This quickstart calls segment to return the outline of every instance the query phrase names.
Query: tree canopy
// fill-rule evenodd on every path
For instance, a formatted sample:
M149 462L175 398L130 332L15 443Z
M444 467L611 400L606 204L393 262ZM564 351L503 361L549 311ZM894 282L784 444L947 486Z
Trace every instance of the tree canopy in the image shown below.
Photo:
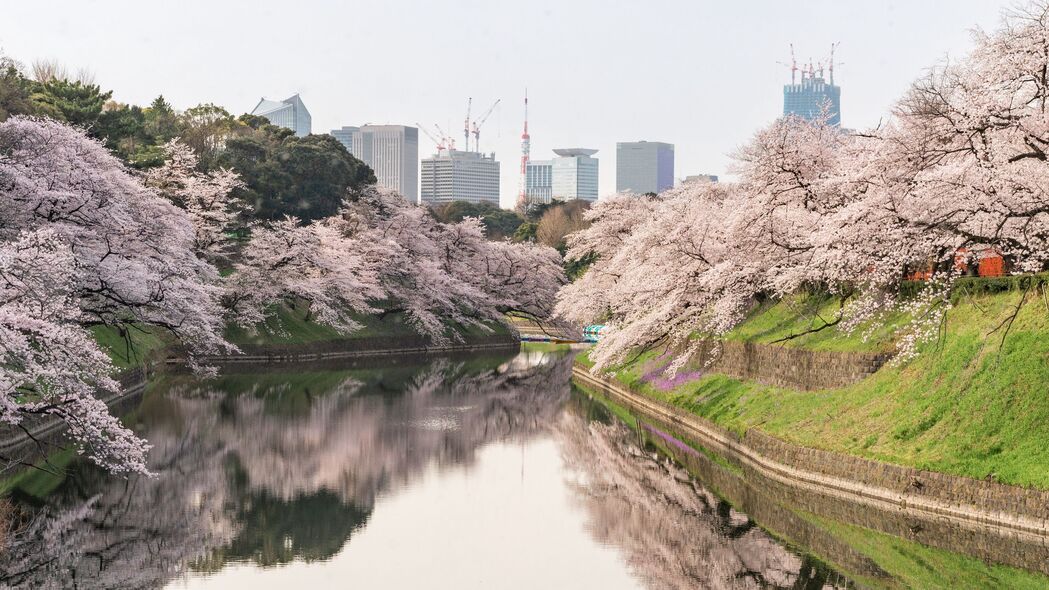
M276 220L290 215L307 222L331 216L339 211L348 192L376 182L374 174L368 166L350 154L338 140L329 135L313 135L298 137L290 130L259 122L257 117L241 120L242 132L228 141L217 159L217 164L238 171L245 185L237 194L253 208L258 218Z
M465 201L453 201L453 202L433 207L431 210L435 218L444 223L457 223L468 217L476 217L482 219L487 239L500 240L514 236L516 231L524 222L520 215L512 211L503 209L494 204L485 202L479 203L473 203Z

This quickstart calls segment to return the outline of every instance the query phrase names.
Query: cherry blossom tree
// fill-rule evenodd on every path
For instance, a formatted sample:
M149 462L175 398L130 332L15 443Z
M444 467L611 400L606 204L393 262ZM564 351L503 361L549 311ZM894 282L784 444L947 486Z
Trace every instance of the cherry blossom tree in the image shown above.
M922 343L935 335L949 308L952 285L967 261L988 252L1002 254L1017 272L1043 271L1049 264L1049 124L1044 114L1049 102L1049 3L1039 2L1008 15L1000 32L976 35L977 47L967 59L933 69L902 98L889 121L877 129L849 134L827 124L825 115L811 122L788 116L759 131L736 155L738 181L730 187L687 185L652 198L618 197L601 202L588 214L593 225L569 238L569 259L592 255L598 260L580 280L560 291L557 314L578 323L603 322L612 327L593 353L597 371L627 359L631 353L664 344L681 352L678 364L699 348L699 339L721 336L741 321L757 301L785 296L801 289L817 289L839 296L839 313L812 329L839 326L847 331L881 321L888 310L902 310L913 319L898 335L898 360L913 358ZM935 271L924 292L904 302L899 296L900 283L911 271L928 268Z
M233 191L244 186L237 173L229 169L220 168L215 171L206 173L199 170L197 156L190 147L177 138L164 145L165 162L162 166L149 170L145 176L147 186L155 189L185 211L195 229L194 250L213 263L223 261L231 253L232 241L226 236L243 225L242 217L250 209L247 205L233 197Z
M133 323L148 324L170 330L192 351L215 352L229 349L222 337L223 321L217 270L194 253L196 231L185 212L147 188L102 146L81 131L52 120L14 117L0 124L0 211L0 242L15 239L20 232L47 229L70 247L77 264L73 288L81 311L80 324L127 325Z
M449 324L484 326L486 322L502 322L505 313L515 311L543 317L549 315L554 294L565 281L559 255L551 248L528 244L486 241L480 219L468 218L456 224L439 223L424 208L408 202L397 193L376 187L370 187L355 194L340 215L324 222L335 226L344 235L355 237L360 251L375 267L386 295L384 313L403 312L411 325L437 342L459 337L448 333Z
M275 304L305 302L308 307L307 318L329 325L347 334L360 327L353 317L353 313L372 313L378 311L369 303L384 296L373 261L360 253L359 242L352 236L346 236L332 223L315 222L307 226L301 225L297 219L289 217L279 221L254 224L251 229L251 240L235 265L224 299L234 321L245 326L255 326L265 321L275 310Z
M15 241L0 245L0 423L24 430L24 421L33 416L54 416L64 421L80 450L96 463L116 473L146 472L145 455L148 447L109 413L106 404L95 394L116 392L119 385L110 377L112 366L89 333L78 324L81 316L75 292L77 284L76 263L72 252L51 229L22 233Z

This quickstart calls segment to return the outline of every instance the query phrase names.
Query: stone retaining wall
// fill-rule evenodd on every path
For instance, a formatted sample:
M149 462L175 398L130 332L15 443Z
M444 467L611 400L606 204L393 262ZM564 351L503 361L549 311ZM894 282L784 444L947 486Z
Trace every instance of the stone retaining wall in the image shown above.
M636 414L688 443L715 453L742 470L746 478L766 491L776 490L779 496L795 498L793 504L830 517L948 549L964 547L966 552L987 559L1049 573L1049 492L904 467L827 451L797 446L752 429L743 438L683 409L658 401L612 380L591 375L586 367L576 364L573 375L582 383L595 386Z
M722 341L716 344L712 342L705 345L699 352L703 364L713 357L714 361L709 370L740 379L755 381L766 385L803 390L814 390L841 387L857 382L876 372L892 356L887 353L856 353L818 352L784 346L760 344L750 342Z
M823 450L794 445L755 429L749 429L742 442L761 455L776 461L796 468L841 478L846 478L895 491L905 497L935 498L957 506L979 506L983 511L1022 514L1039 519L1049 520L1049 491L1026 488L901 466Z
M921 518L900 509L877 509L842 498L792 486L763 476L758 470L743 466L736 471L726 468L702 453L683 451L674 444L660 444L660 449L685 467L705 485L776 535L801 546L853 574L859 574L862 578L882 579L886 587L893 586L892 578L866 556L818 524L799 517L799 513L813 514L841 523L846 523L926 545L974 557L986 562L1003 564L1049 575L1049 546L1044 538L1033 541L1027 536L987 528L980 530L958 526L942 518ZM659 424L668 433L685 441L691 441L671 425ZM654 429L645 427L647 438L659 444L661 436L649 434Z

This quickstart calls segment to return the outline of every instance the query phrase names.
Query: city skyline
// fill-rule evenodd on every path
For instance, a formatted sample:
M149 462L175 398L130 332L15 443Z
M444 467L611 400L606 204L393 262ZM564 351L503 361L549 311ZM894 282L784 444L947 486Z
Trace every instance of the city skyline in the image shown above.
M586 145L612 155L616 142L652 137L676 144L676 176L709 173L731 181L729 166L734 149L782 113L782 86L790 80L790 71L776 62L788 61L792 41L802 62L824 58L831 44L839 40L837 81L846 94L847 127L861 129L878 125L910 82L944 57L961 55L971 47L970 29L979 25L993 31L1008 0L957 2L945 11L941 2L888 2L840 9L837 3L821 1L799 6L768 1L739 6L725 4L661 2L658 6L610 6L595 2L536 2L531 10L518 15L491 4L455 1L437 6L402 1L349 7L304 1L297 7L307 26L279 30L270 26L281 5L263 0L248 14L234 6L192 1L174 11L113 1L67 5L59 15L47 10L48 2L14 5L0 26L1 51L27 65L38 59L55 59L73 69L88 68L117 101L145 105L161 93L179 110L210 101L238 114L250 111L260 97L302 94L313 115L314 130L323 132L351 123L440 125L455 136L470 96L481 106L503 99L486 125L481 147L505 163L501 171L501 205L512 207L520 191L518 160L525 88L530 96L532 153L546 153L559 146ZM345 50L344 22L350 17L359 22L398 22L405 36L403 47L388 49L381 26L354 30L354 45L387 48L362 56ZM257 43L247 43L223 24L231 22L294 51L274 52L259 60ZM668 22L718 23L698 35L661 35ZM601 170L601 196L609 195L615 185L615 167L609 158ZM420 58L435 53L464 56L436 68L420 67ZM586 68L570 67L564 56L576 53L601 57ZM103 33L101 17L130 34L119 39ZM471 40L434 33L461 27L476 31ZM432 143L423 137L419 156L434 152ZM636 38L659 39L659 43L631 43ZM185 63L193 63L193 76L184 77ZM165 39L164 50L153 49L157 39ZM46 21L49 27L23 26ZM212 16L200 23L201 11Z

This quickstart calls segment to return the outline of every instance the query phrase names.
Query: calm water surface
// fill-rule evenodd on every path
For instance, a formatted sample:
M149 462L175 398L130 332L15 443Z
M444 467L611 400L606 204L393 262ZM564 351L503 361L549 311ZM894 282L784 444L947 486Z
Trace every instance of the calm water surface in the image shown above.
M855 583L821 562L779 542L641 441L638 432L615 419L609 410L570 387L570 357L523 352L517 356L372 360L368 364L302 367L261 367L203 382L188 376L167 377L150 388L127 419L153 444L150 463L156 477L113 478L82 462L69 462L63 479L15 491L17 503L38 515L0 562L6 584L27 587L127 588L601 588L795 588L856 587Z

